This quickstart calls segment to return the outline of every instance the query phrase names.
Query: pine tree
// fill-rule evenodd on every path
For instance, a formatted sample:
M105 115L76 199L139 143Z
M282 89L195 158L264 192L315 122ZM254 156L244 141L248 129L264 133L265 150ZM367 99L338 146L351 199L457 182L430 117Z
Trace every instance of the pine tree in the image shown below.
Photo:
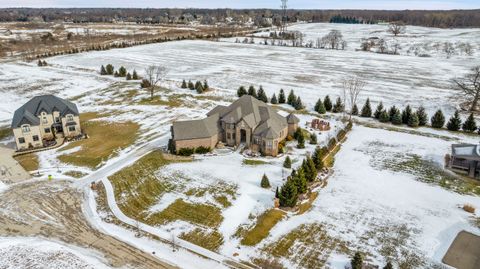
M271 104L278 104L278 100L275 93L272 95L271 101L270 99Z
M324 104L326 111L331 111L332 109L332 103L328 94L327 96L325 96L323 104Z
M304 170L307 171L307 169L309 173L307 174L306 175L307 180L311 182L315 180L317 176L318 172L317 171L316 166L312 158L308 154L306 161L306 166L309 168Z
M260 87L257 94L257 99L264 102L264 103L268 103L268 98L262 86L260 86Z
M396 110L395 114L393 115L392 120L391 119L392 124L397 125L401 125L403 121L402 120L402 115L399 110Z
M203 94L204 90L203 86L201 82L197 81L195 89L196 89L197 93L201 94L202 92Z
M299 126L295 131L293 135L294 139L298 140L299 138L299 136L303 135L303 132L301 128Z
M301 96L298 96L294 104L295 111L296 110L300 110L304 108L302 101L300 97Z
M262 177L261 182L261 187L264 188L270 188L271 186L268 178L265 173Z
M103 65L101 66L100 75L107 75L107 72L104 66Z
M453 131L459 131L462 126L462 121L460 117L459 112L457 109L454 114L449 120L446 127L447 127L448 130Z
M114 73L114 77L119 77L120 76L118 71L115 71Z
M121 66L118 71L119 76L121 77L125 77L127 72L126 68L122 66Z
M362 269L363 265L363 258L361 254L362 253L356 252L354 256L351 260L351 269Z
M190 90L194 90L195 88L195 86L191 80L190 79L188 83L188 87Z
M279 99L279 104L283 104L287 101L286 100L285 94L283 89L280 90Z
M408 122L407 123L409 127L413 127L414 128L419 126L419 120L417 115L414 111L413 113L411 113L408 119Z
M181 86L182 89L184 89L188 88L187 83L185 80L183 80Z
M375 110L374 116L376 119L380 119L380 116L384 109L383 104L381 101L377 106L376 111Z
M433 128L441 128L443 127L445 122L445 118L442 111L439 109L434 115L431 119L431 124Z
M310 144L315 145L318 143L317 140L317 135L314 133L310 135Z
M298 142L297 147L297 148L302 149L306 148L305 147L305 139L303 134L300 134L297 139Z
M319 98L316 103L314 109L317 113L321 114L325 114L326 112L325 106L324 105L321 99L322 98Z
M288 155L285 159L284 164L283 162L283 167L289 169L290 169L292 164L291 161L290 157Z
M109 64L107 64L106 67L106 71L108 75L113 75L114 73L114 69L113 65Z
M380 113L379 120L380 122L385 123L390 121L390 117L386 110L384 110Z
M361 117L371 117L372 115L372 111L369 98L368 97L362 109L361 113Z
M136 70L134 70L132 75L132 79L134 80L138 80L139 78L138 74L137 74Z
M248 95L253 96L251 97L257 98L257 93L255 87L252 85L251 85L248 90Z
M318 171L324 168L323 160L323 156L324 158L322 151L320 147L316 147L316 148L312 156L312 159L315 165L315 167L317 170Z
M132 80L132 77L130 73L128 72L126 76L126 80Z
M344 108L344 106L340 97L338 97L335 104L332 109L332 112L337 113L343 112Z
M405 109L405 110L402 111L402 123L404 124L408 124L410 118L412 113L412 110L410 106L408 104Z
M291 207L295 206L298 198L298 194L296 185L295 184L292 179L286 181L286 182L282 187L279 193L279 200L280 206L285 207Z
M397 113L398 109L394 106L393 106L389 109L389 113L388 111L390 120L391 122L393 118L396 113Z
M420 106L417 110L417 112L416 113L419 119L419 126L425 126L428 122L428 116L425 111L424 107Z
M44 59L42 62L42 66L47 66L48 65L46 61Z
M237 95L238 97L242 97L244 95L248 94L244 86L240 86L238 90L237 91Z
M475 131L477 128L477 127L473 113L471 113L464 123L463 122L462 129L463 131L468 132L470 133Z
M292 89L289 93L287 100L287 104L292 105L290 106L294 106L295 103L297 99L295 95L293 90Z
M391 262L389 260L387 263L383 268L384 269L393 269L393 266Z
M39 67L43 66L43 62L40 60L38 60L37 64ZM102 67L103 67L103 66L102 65Z
M355 103L352 109L351 114L356 116L360 113L359 112L358 108L356 104Z
M275 198L277 198L278 200L279 196L279 189L277 185L275 192Z
M300 194L302 194L306 192L307 190L307 180L305 172L303 168L301 167L300 167L294 176L291 177L294 182L296 187L297 187L297 192Z
M204 80L203 85L204 90L208 90L209 88L209 86L207 80Z

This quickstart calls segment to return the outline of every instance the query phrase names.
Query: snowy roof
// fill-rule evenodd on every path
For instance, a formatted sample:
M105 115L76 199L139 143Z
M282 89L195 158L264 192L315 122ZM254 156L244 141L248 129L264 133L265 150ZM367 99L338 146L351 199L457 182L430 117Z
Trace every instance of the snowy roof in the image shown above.
M61 98L57 97L53 95L43 95L41 96L37 96L33 98L26 103L15 111L11 127L13 128L17 128L24 124L29 124L34 126L39 124L39 116L41 112L45 112L48 114L52 114L53 111L58 111L62 117L68 114L79 115L77 107L75 104Z
M216 114L203 119L198 120L180 121L174 122L172 127L173 129L173 140L188 140L193 139L208 138L213 136L219 133L218 119L218 114Z
M473 158L480 158L480 145L472 144L453 144L452 147L452 156L468 158L468 157Z

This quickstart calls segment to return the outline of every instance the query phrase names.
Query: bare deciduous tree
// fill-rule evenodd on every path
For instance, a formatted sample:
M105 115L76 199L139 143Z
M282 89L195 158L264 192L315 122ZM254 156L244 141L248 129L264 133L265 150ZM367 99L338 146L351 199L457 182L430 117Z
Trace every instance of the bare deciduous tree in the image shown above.
M327 47L331 49L345 49L346 45L347 45L346 41L343 40L343 36L341 32L337 30L332 30L318 42L321 48L323 48Z
M469 111L476 111L477 109L478 102L480 98L480 66L475 66L477 67L472 68L471 72L464 77L459 79L454 79L453 81L456 89L462 97L467 99L470 104L470 108Z
M400 21L395 21L397 22L391 22L388 27L388 32L392 33L395 36L399 36L397 35L402 34L406 32L406 27L404 23Z
M149 88L148 86L151 96L152 100L153 98L155 89L159 82L164 79L167 73L167 71L165 67L152 65L145 69L145 78L149 83Z
M349 120L351 120L352 116L352 111L357 101L358 96L363 90L366 84L366 83L359 75L355 75L355 76L347 78L344 78L342 83L343 87L343 93L344 99L348 99L343 101L346 106L348 100L349 108L350 106L349 115Z

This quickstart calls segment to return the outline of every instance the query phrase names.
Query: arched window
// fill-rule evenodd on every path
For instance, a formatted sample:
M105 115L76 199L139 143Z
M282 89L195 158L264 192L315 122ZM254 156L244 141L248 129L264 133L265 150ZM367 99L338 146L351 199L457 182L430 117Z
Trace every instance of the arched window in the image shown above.
M30 131L30 125L26 124L21 126L22 133L29 133Z

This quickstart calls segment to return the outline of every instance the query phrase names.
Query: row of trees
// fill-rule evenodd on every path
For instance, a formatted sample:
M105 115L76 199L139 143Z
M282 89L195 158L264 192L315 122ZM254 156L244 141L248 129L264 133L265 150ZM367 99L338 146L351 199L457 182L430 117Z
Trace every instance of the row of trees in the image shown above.
M195 84L190 80L189 79L188 83L184 80L183 79L181 86L181 88L185 89L196 90L196 92L200 94L208 90L209 90L209 86L207 80L204 80L203 84L201 81L196 81Z
M123 66L122 66L117 70L115 70L114 66L111 64L107 64L106 67L103 65L101 66L100 73L102 75L112 75L116 77L125 77L127 81L128 80L139 80L140 78L137 73L136 70L133 70L133 73L127 72L127 69Z
M331 23L335 23L354 24L375 24L378 22L374 21L366 20L366 21L362 19L358 19L358 18L354 16L350 16L334 15L336 16L332 16L329 22Z
M289 93L287 98L283 89L281 89L278 96L274 93L270 99L267 96L265 91L261 85L257 92L256 88L252 85L247 90L244 86L240 86L237 91L237 96L240 97L244 95L249 95L257 99L266 103L277 104L288 104L295 108L296 110L300 110L304 108L304 106L300 96L296 96L292 89Z
M317 101L314 107L315 111L320 114L325 114L328 110L328 112L339 113L344 112L345 108L345 106L341 98L337 97L335 104L333 104L329 96L330 95L326 95L323 100L320 97ZM354 103L353 110L352 108L354 114L358 109Z

